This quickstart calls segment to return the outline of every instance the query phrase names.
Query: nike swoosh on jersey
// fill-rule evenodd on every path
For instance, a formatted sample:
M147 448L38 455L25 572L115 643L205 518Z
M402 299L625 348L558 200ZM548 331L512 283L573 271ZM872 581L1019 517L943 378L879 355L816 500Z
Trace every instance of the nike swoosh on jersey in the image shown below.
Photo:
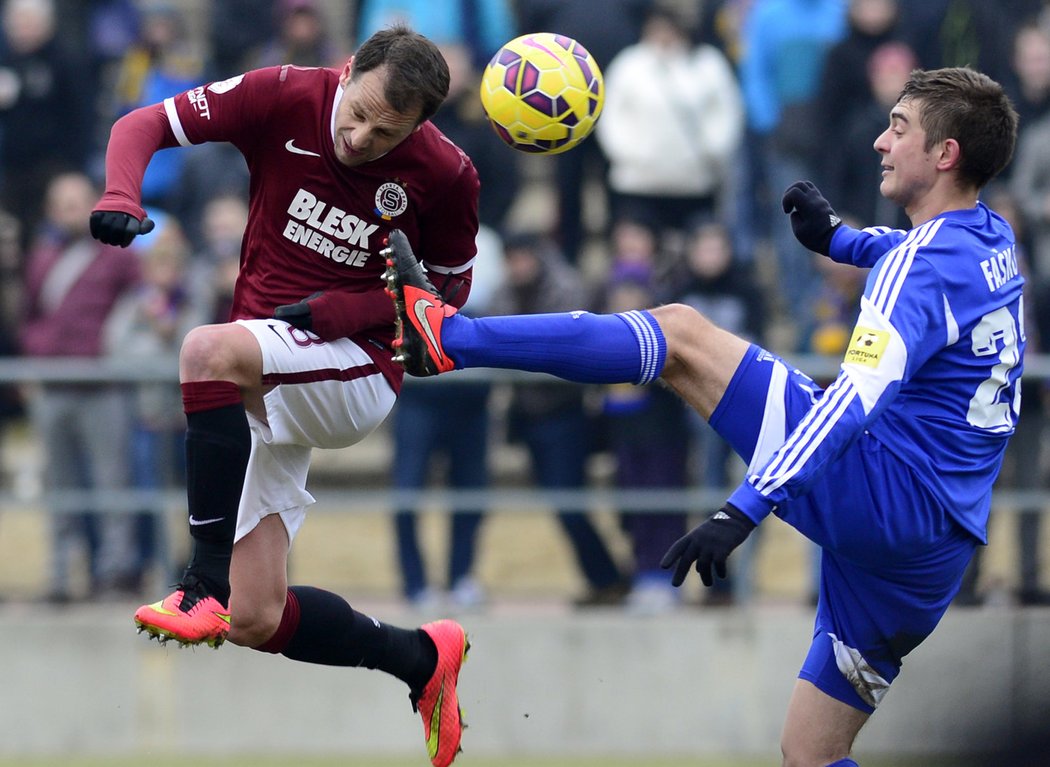
M217 518L203 519L198 519L190 515L189 520L189 524L192 526L196 526L212 524L218 522L223 521L224 517Z
M321 155L315 152L299 148L294 143L294 139L290 139L285 143L285 148L290 152L297 154L316 157L320 157Z
M434 308L429 300L421 298L416 301L413 307L414 313L434 352L438 359L443 359L441 348L427 318L427 309Z

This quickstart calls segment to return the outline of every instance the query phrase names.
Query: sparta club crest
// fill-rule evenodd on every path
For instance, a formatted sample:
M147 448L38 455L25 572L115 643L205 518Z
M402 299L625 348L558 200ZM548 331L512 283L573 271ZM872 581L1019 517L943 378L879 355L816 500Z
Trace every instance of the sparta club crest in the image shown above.
M407 194L402 186L395 182L388 182L381 185L376 192L375 200L376 206L375 213L385 220L389 220L405 212L408 205L408 199Z

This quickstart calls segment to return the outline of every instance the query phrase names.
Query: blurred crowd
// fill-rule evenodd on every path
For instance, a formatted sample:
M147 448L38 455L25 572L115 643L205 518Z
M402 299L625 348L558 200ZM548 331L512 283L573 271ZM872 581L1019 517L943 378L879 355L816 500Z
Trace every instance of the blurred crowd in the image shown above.
M1014 224L1028 274L1029 350L1043 354L1050 324L1050 2L1025 0L605 0L598 14L593 0L210 0L3 0L0 35L0 354L37 357L174 356L188 328L226 319L246 216L247 171L236 148L215 143L156 155L143 182L143 202L158 228L126 250L103 246L88 236L88 216L104 182L103 154L110 125L123 114L195 86L273 64L340 67L359 41L398 18L442 45L453 76L450 97L433 122L473 158L482 183L478 266L467 313L500 314L587 309L616 312L674 301L695 306L718 324L784 354L841 355L853 324L866 275L805 251L795 240L780 208L780 192L796 179L813 179L847 222L908 227L908 221L879 195L879 161L872 144L911 69L970 64L1005 84L1022 118L1017 158L984 199ZM613 468L607 481L624 490L728 486L745 468L700 419L660 386L599 388L550 383L513 384L496 407L491 383L407 385L392 422L395 488L411 490L437 483L467 491L491 485L491 447L499 439L524 447L535 487L569 491L590 485L589 458L604 453ZM81 490L100 499L53 513L49 601L138 596L168 543L154 513L105 514L106 490L181 487L183 419L177 384L42 383L0 389L0 420L28 418L43 448L46 491ZM489 129L476 94L480 72L500 44L526 31L555 31L576 38L595 56L605 75L606 103L594 136L569 153L540 158L513 153ZM620 605L646 615L677 608L680 599L657 561L702 509L618 509L630 557L618 556L585 509L554 508L585 585L577 605ZM483 607L487 593L474 574L481 509L452 515L447 573L434 583L417 535L415 508L394 514L403 597L423 609L447 600L464 609ZM1012 445L1002 484L1016 490L1046 488L1045 382L1026 379L1021 426ZM1039 561L1041 505L1017 509L1017 602L1050 603ZM708 605L740 604L753 594L751 555L743 554L728 579L704 598ZM958 601L976 605L986 597L977 559ZM73 577L78 556L87 561L88 583Z

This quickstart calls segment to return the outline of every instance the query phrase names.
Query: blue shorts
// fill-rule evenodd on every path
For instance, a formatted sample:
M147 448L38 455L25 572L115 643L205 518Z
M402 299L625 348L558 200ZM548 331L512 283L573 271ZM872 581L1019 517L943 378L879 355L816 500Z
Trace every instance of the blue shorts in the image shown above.
M820 584L813 642L799 675L831 696L865 712L872 713L900 669L903 657L931 633L957 592L978 540L958 525L928 491L915 480L910 468L867 432L851 446L804 495L780 506L774 513L822 548ZM734 375L709 424L755 469L781 444L823 393L815 382L777 356L753 345Z

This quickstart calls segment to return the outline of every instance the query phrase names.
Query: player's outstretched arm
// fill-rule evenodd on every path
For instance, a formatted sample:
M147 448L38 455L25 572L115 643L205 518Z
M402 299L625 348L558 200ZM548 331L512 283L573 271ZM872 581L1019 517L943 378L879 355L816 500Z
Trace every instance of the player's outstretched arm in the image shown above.
M139 235L152 231L154 224L140 204L142 180L148 165L157 150L178 145L169 125L162 104L153 104L133 111L119 119L112 127L106 153L106 189L91 214L90 229L92 236L105 244L126 247Z

